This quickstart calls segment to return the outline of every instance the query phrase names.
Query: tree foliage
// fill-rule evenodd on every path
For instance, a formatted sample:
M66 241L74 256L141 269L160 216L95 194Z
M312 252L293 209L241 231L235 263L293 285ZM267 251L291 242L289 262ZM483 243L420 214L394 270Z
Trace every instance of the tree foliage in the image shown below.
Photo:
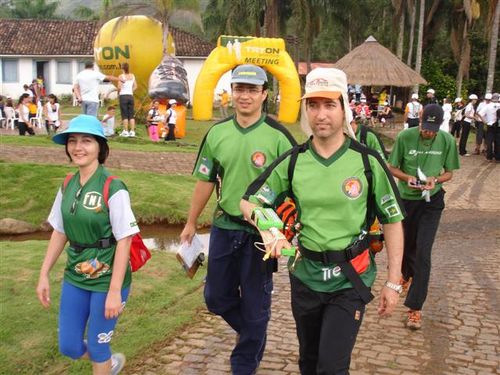
M31 19L52 19L56 18L56 12L59 5L59 1L37 0L10 0L8 1L3 1L0 5L0 14L2 14L4 18Z

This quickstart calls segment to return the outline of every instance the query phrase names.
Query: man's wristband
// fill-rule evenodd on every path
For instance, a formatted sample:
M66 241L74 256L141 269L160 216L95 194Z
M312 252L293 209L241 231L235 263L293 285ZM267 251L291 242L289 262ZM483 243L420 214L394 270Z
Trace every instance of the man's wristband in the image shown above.
M402 285L396 284L389 281L386 281L384 285L386 287L393 290L399 294L401 294L403 290L402 287Z

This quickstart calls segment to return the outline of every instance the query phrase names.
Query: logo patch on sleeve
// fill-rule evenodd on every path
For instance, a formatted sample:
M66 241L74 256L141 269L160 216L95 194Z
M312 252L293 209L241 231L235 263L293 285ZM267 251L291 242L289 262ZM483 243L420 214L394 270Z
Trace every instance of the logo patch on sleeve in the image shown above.
M350 177L345 180L344 181L342 185L342 190L345 195L350 199L354 200L358 198L362 194L363 188L362 183L360 179L356 177Z
M394 217L400 215L400 210L397 204L393 204L384 209L387 213L389 217Z
M381 205L385 205L384 204L393 200L394 200L394 197L392 195L388 194L384 195L381 199Z
M200 164L198 171L200 173L204 175L209 176L213 165L212 161L208 159L205 157L203 157Z

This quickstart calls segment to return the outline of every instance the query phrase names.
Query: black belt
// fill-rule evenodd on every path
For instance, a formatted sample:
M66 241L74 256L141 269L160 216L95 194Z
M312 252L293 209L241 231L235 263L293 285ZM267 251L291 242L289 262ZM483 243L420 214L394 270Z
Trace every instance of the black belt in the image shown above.
M76 242L70 241L70 246L77 252L81 252L86 249L89 248L94 248L103 249L108 248L116 244L116 239L112 236L113 237L105 238L101 239L92 244L81 244Z
M374 297L370 290L370 288L365 285L356 271L350 262L353 259L369 248L369 240L367 236L361 240L355 242L344 250L338 251L328 250L319 252L310 250L304 247L300 243L300 252L304 257L313 261L321 262L326 265L334 263L338 264L342 272L352 284L354 288L360 296L364 303L368 304Z

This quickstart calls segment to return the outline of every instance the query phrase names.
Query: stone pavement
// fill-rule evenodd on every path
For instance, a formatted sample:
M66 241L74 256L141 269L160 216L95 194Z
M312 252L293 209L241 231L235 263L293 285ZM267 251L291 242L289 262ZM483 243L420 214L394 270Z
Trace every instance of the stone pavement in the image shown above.
M424 309L423 328L419 331L411 331L405 328L403 322L405 309L401 302L392 317L383 319L376 314L378 297L368 306L353 354L350 375L379 374L423 375L450 375L465 374L475 375L500 374L500 315L499 311L500 259L500 206L497 193L500 182L500 165L485 162L483 157L461 158L462 168L446 186L446 207L433 250L433 266L428 297ZM190 327L140 362L132 363L125 369L124 374L213 375L230 374L229 357L235 338L234 332L218 317L205 313L200 322ZM298 350L294 322L291 315L288 277L285 264L282 260L280 270L275 276L272 313L265 355L257 375L290 375L299 373L297 364ZM377 258L379 272L373 294L378 295L386 274L386 257L383 251Z

